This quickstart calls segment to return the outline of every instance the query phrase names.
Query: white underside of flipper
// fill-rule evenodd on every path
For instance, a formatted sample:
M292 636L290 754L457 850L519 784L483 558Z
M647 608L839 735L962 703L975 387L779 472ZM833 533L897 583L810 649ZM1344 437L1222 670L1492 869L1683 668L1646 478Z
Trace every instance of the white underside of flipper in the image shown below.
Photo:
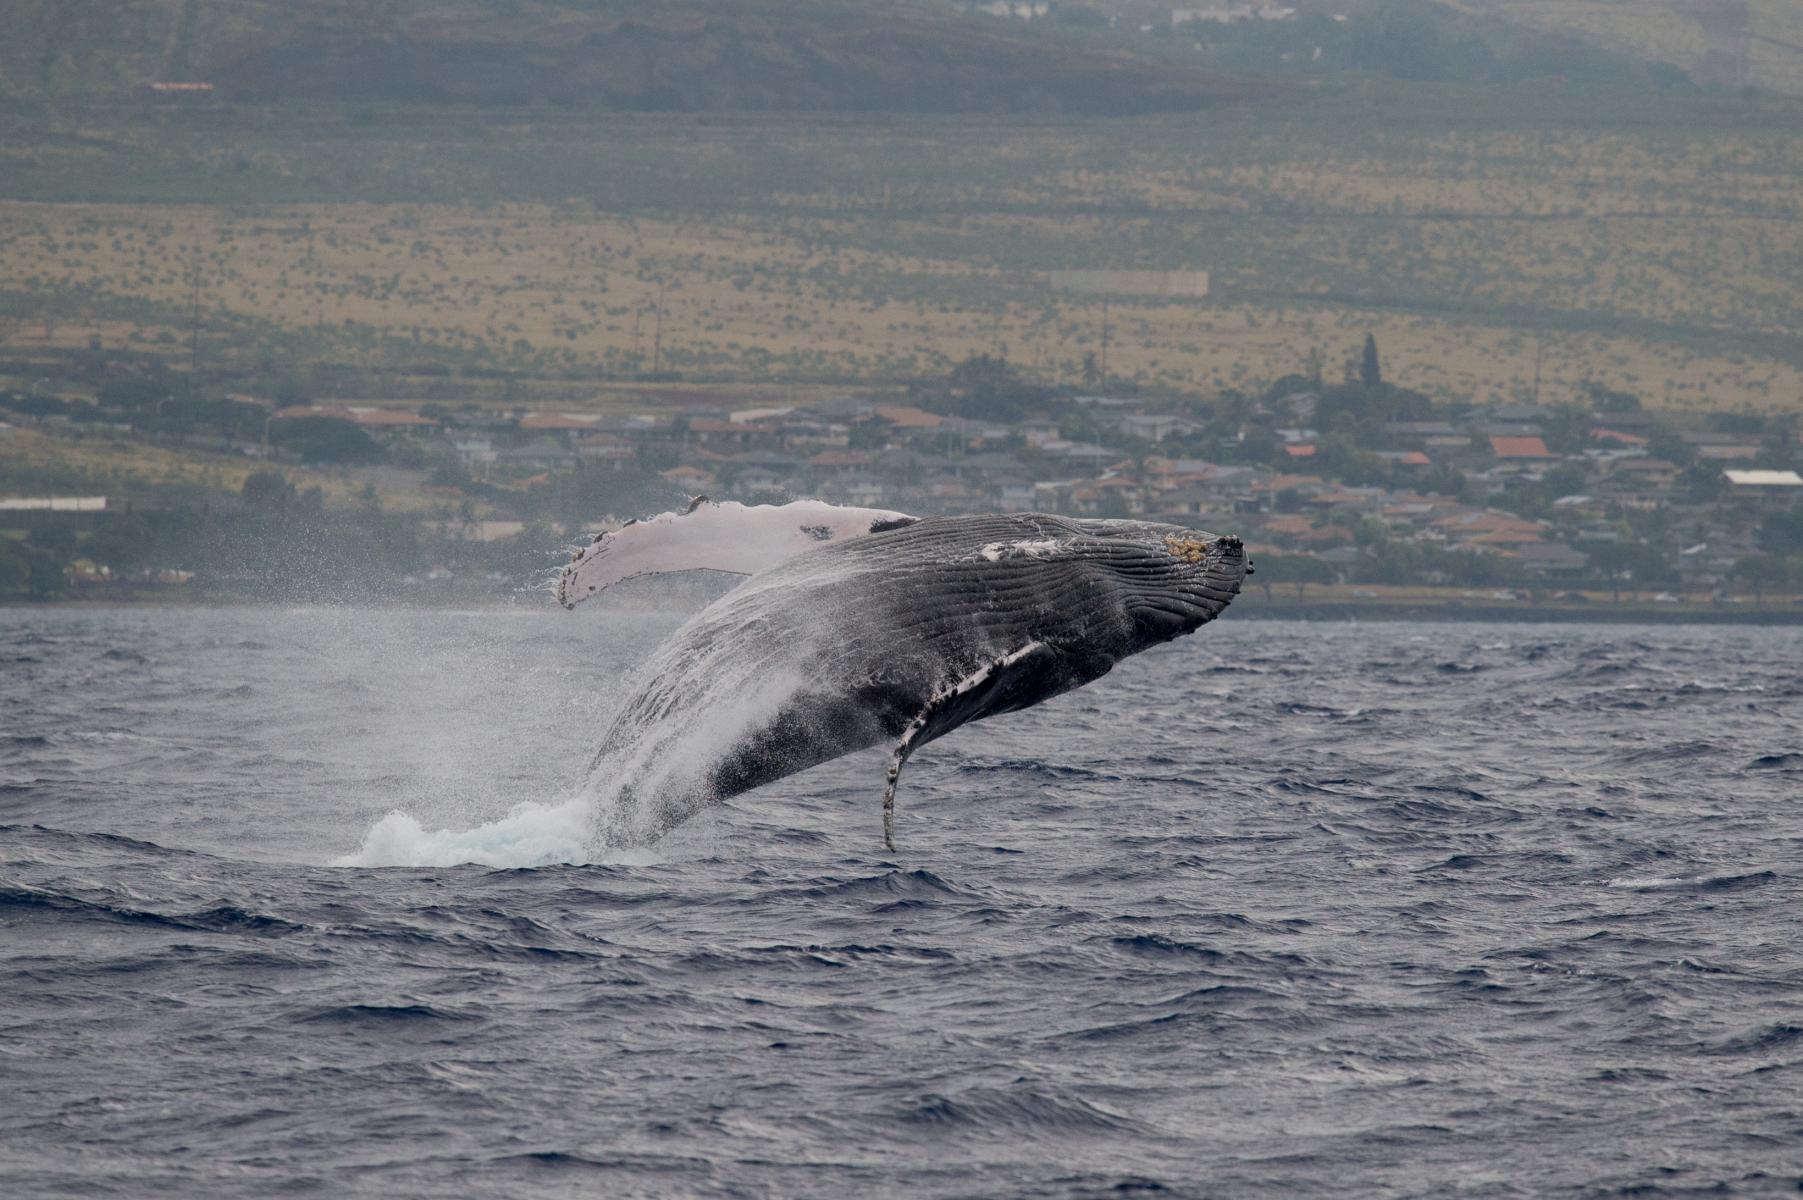
M908 725L892 752L887 772L883 803L883 827L885 846L889 851L894 852L893 825L895 792L901 770L935 716L979 688L991 682L997 676L1045 647L1040 641L1031 641L1019 649L994 659L970 675L940 690Z
M713 503L699 498L684 512L667 512L599 535L575 554L558 579L557 598L568 609L619 582L636 577L703 569L749 576L819 546L868 535L874 525L913 520L905 514L884 510L838 506L815 500L749 507L736 502Z

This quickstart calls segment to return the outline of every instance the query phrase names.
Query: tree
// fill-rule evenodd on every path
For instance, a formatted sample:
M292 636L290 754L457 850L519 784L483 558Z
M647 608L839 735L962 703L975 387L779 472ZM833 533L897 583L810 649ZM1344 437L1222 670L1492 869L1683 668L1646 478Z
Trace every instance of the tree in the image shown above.
M1549 469L1539 482L1538 489L1542 498L1549 502L1565 496L1580 494L1589 483L1589 475L1585 464L1578 462L1563 462Z
M11 538L0 536L0 594L16 593L25 589L31 573L28 552Z
M636 517L672 508L684 503L689 497L655 472L636 467L607 468L596 464L555 477L553 481L555 513L567 524L580 525L605 516Z
M131 375L108 380L98 388L97 401L101 408L117 410L133 415L167 401L176 389L165 368L158 367L142 375Z
M29 594L36 599L44 599L63 594L67 589L67 581L64 571L64 561L54 554L30 545L17 547L24 557L27 574L26 583Z
M1623 412L1639 412L1643 408L1640 398L1632 393L1612 389L1599 382L1587 380L1579 385L1579 389L1589 400L1594 409L1598 411Z
M1380 366L1378 350L1374 335L1367 333L1364 341L1359 379L1366 388L1378 387L1383 382Z
M266 468L255 471L247 477L241 489L241 497L254 509L267 514L279 514L291 504L295 495L295 489L281 471Z
M351 421L336 417L309 416L271 422L271 441L305 461L342 464L371 462L383 457L383 449L366 431Z
M1051 397L1050 389L1021 380L1004 358L979 353L957 364L950 373L947 392L927 406L936 410L976 419L1010 422L1022 420L1033 410L1043 407Z
M1332 386L1323 391L1316 405L1315 420L1317 429L1324 433L1340 432L1349 433L1360 446L1381 447L1387 442L1384 426L1389 422L1427 420L1433 415L1431 399L1419 391L1381 382L1373 386L1355 382Z
M564 540L551 525L543 521L535 521L511 537L495 543L490 555L491 565L519 579L523 579L554 565L563 552Z
M1803 501L1794 504L1787 510L1780 510L1769 513L1762 519L1759 529L1759 543L1766 551L1776 554L1803 554Z
M26 539L29 546L54 558L60 568L76 556L78 547L78 537L72 529L60 526L43 526L32 531Z
M1336 577L1332 566L1317 556L1302 554L1260 554L1255 561L1257 579L1264 587L1268 599L1271 594L1271 585L1278 583L1291 583L1295 586L1297 600L1303 599L1306 585L1310 583L1332 583Z
M1619 603L1623 582L1639 582L1664 579L1670 572L1666 555L1654 546L1641 542L1625 541L1605 542L1592 542L1582 548L1589 554L1592 568L1610 583L1615 603Z
M108 566L118 570L141 566L155 565L160 553L159 537L141 514L130 513L113 520L90 534L81 545L82 554L97 564Z
M848 449L855 451L880 450L889 445L890 435L888 426L877 418L853 424L848 432Z
M289 375L282 378L276 385L274 393L275 406L279 409L304 405L310 403L310 396L306 386L297 376Z
M1696 447L1685 441L1676 428L1661 420L1650 430L1647 453L1654 458L1671 462L1682 467L1691 465L1697 458Z
M1761 554L1740 559L1735 563L1732 573L1735 579L1751 586L1754 590L1756 601L1763 603L1765 592L1769 589L1781 592L1792 580L1795 573L1792 562L1771 555Z

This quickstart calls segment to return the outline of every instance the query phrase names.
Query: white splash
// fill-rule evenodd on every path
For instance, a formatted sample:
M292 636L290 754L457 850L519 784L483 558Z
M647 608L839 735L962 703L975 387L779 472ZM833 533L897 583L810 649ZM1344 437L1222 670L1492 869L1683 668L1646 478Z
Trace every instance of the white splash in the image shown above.
M821 655L839 645L837 632L861 614L822 608L800 630L793 619L794 594L777 567L753 576L660 644L627 675L585 679L580 648L567 657L568 673L552 681L562 694L587 697L591 687L610 693L606 720L586 698L579 706L604 733L599 754L579 787L558 786L548 800L517 803L506 815L469 828L428 828L417 813L431 813L447 823L493 815L492 795L471 794L471 781L494 777L492 767L469 770L469 756L450 744L429 775L415 775L399 805L370 828L357 852L334 860L340 866L445 866L467 863L511 867L627 861L670 828L709 806L713 773L746 739L784 718L798 698L821 688ZM617 649L609 627L594 631ZM832 569L818 566L811 574L825 578ZM672 520L695 521L705 510Z
M574 793L562 800L520 802L503 817L469 828L428 828L411 812L396 808L377 821L356 852L332 860L337 867L442 867L471 864L502 868L527 868L558 864L665 862L666 855L645 848L663 831L661 813L646 810L641 798L696 795L695 807L704 807L705 773L758 725L770 722L807 683L789 664L788 654L804 652L804 644L793 644L776 653L706 660L701 663L673 661L668 652L656 654L634 674L645 681L689 671L688 681L703 697L684 717L651 721L614 745Z
M426 830L416 818L400 810L391 811L371 828L358 852L335 859L331 865L343 867L378 867L401 866L444 867L470 863L492 867L521 868L563 863L584 864L594 861L592 841L592 808L586 799L580 797L558 804L520 803L501 819L467 830Z

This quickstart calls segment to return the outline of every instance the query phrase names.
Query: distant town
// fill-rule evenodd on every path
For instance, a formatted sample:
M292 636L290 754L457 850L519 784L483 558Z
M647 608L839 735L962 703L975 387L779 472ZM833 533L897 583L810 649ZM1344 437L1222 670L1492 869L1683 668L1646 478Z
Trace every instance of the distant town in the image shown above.
M1600 383L1559 401L1450 405L1386 380L1374 340L1330 383L1318 369L1221 396L1141 395L1108 386L1051 389L987 355L966 360L941 381L799 403L741 402L725 387L647 387L642 405L515 407L373 398L184 396L177 378L112 378L88 397L0 394L0 437L34 435L71 447L148 445L246 463L249 474L224 501L191 486L99 495L76 487L0 497L0 592L17 598L286 595L325 578L361 593L508 594L576 537L698 497L768 504L803 497L924 514L995 510L1152 519L1241 534L1252 546L1265 601L1381 601L1485 607L1623 605L1769 609L1791 603L1803 554L1803 457L1793 420L1754 413L1664 414ZM325 473L351 490L338 499L298 484L304 472ZM77 485L106 476L72 467L40 478ZM258 535L292 544L273 558Z

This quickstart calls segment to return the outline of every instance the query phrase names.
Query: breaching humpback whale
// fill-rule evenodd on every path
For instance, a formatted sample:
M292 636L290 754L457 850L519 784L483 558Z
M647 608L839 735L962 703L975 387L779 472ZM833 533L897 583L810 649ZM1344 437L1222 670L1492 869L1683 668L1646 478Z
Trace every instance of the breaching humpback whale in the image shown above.
M571 607L622 578L703 567L752 575L691 619L655 651L602 741L594 763L619 775L615 837L659 833L701 808L861 748L891 744L884 798L884 843L893 850L894 791L901 768L915 749L970 722L1025 708L1097 679L1132 654L1193 631L1225 610L1249 569L1241 540L1167 524L1026 514L915 518L880 510L848 509L811 501L779 506L708 505L699 499L683 514L669 514L601 536L574 556L558 581L559 600ZM715 735L697 751L697 727Z

